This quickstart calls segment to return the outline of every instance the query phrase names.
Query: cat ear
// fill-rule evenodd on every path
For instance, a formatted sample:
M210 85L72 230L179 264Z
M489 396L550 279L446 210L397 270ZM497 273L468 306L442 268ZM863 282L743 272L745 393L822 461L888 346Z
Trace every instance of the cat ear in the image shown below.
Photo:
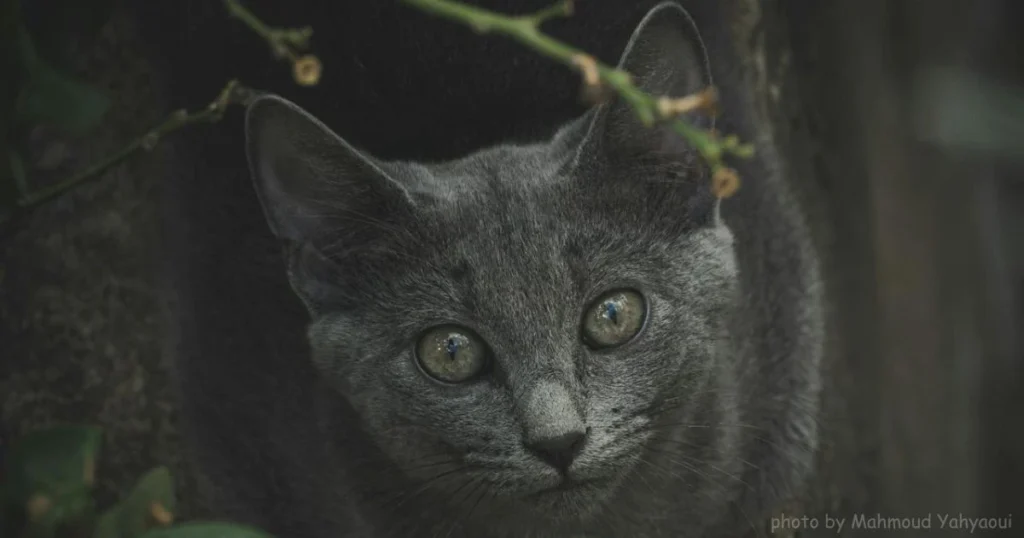
M246 151L251 174L271 231L280 239L303 243L316 241L323 234L340 232L335 224L372 221L386 222L410 208L411 199L406 189L386 172L383 164L362 153L347 143L314 117L296 105L280 97L266 94L249 105L246 115ZM345 219L352 213L360 214L360 219Z
M694 21L684 9L674 2L663 2L650 10L634 31L616 67L631 74L635 85L647 93L656 96L681 97L699 92L712 84L707 53ZM618 97L600 106L593 113L580 152L583 159L604 153L626 153L630 154L654 152L667 153L685 151L685 144L677 134L661 126L649 127L642 124L629 104L623 98Z

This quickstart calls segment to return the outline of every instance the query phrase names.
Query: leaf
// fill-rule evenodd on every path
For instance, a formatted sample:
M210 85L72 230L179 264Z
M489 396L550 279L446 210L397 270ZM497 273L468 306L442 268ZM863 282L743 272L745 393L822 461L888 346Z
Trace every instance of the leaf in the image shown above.
M95 477L96 459L102 437L100 430L89 427L63 426L35 432L15 441L11 446L6 462L4 490L7 517L14 519L12 512L17 511L17 519L28 523L29 536L43 538L55 536L59 529L78 526L92 518L95 508L91 493Z
M65 493L91 489L95 478L95 465L103 434L98 428L78 426L60 426L32 433L14 442L8 455L5 473L8 493L12 502L25 503L34 495L43 494L56 498Z
M32 497L26 504L28 536L35 538L67 537L69 529L79 529L89 525L95 510L95 506L89 490L84 487L62 491L54 495L39 494Z
M72 64L76 52L91 45L105 23L109 20L116 0L93 0L86 2L79 0L58 0L32 1L16 0L21 2L22 17L30 31L37 51L59 68Z
M79 135L86 133L98 124L110 106L110 101L104 94L92 87L63 74L55 69L36 53L29 32L23 23L18 28L18 42L20 55L26 72L25 84L20 90L15 108L15 120L21 124L44 123L51 124L69 133Z
M165 467L160 467L150 471L139 480L127 497L102 516L93 534L94 538L135 538L157 526L170 524L176 507L175 495L173 481L170 471Z
M255 528L235 524L215 522L194 522L167 528L155 529L144 534L141 538L274 538L270 535Z

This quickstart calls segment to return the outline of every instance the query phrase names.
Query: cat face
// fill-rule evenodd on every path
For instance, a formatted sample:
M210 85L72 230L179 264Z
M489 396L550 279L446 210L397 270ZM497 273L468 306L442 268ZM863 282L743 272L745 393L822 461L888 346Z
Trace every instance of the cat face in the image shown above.
M724 337L737 303L737 269L731 232L718 220L706 166L670 131L642 127L625 104L614 102L595 108L542 143L494 147L453 162L427 164L380 161L353 148L308 114L278 97L265 97L252 104L247 119L250 164L272 231L288 245L290 281L313 317L308 333L313 360L327 383L361 416L361 429L415 487L411 496L427 494L453 506L473 502L483 511L532 514L555 520L592 517L642 487L703 481L702 466L735 461L730 430L734 395ZM704 53L686 15L673 5L655 9L638 28L620 63L651 94L685 95L709 84ZM708 495L690 491L672 502L692 507ZM726 425L709 429L708 416Z
M548 147L500 149L437 168L416 167L424 182L458 186L444 196L420 199L412 219L374 244L335 256L332 246L306 253L299 265L324 273L296 272L296 287L316 312L309 334L315 363L359 411L379 446L418 479L426 482L451 466L427 465L441 461L466 466L459 479L479 479L495 495L532 503L564 503L567 511L599 506L570 500L610 494L637 463L660 410L700 396L711 376L723 326L734 303L735 266L729 231L711 220L712 204L698 168L669 165L618 171L607 177L571 175L549 165ZM366 280L328 276L333 266L367 276Z

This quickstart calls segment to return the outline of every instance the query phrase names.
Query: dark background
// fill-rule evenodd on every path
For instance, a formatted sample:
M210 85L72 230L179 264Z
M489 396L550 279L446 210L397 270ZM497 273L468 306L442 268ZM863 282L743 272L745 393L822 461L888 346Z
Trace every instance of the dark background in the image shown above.
M808 211L825 260L830 299L829 439L821 458L822 473L796 511L814 514L865 512L889 516L946 513L999 517L1022 511L1020 485L1024 476L1024 379L1024 341L1024 160L977 150L969 151L929 142L918 127L922 118L985 105L961 100L923 109L923 68L960 67L973 80L1009 87L1024 99L1024 4L1015 1L725 0L736 14L734 32L762 114L788 158L789 173ZM91 422L106 427L106 445L100 470L101 494L107 500L154 464L172 464L187 494L193 483L180 451L174 399L169 387L161 294L164 174L176 150L164 144L3 228L0 238L0 416L7 431L14 434L56 422ZM88 137L68 138L42 125L32 130L32 162L40 182L53 181L117 149L179 107L199 108L211 99L227 79L243 72L246 84L277 91L336 121L331 126L358 130L369 148L386 137L403 136L429 153L444 142L467 148L487 143L485 128L461 139L441 140L427 126L442 123L453 133L469 132L444 111L462 105L463 118L493 117L494 104L466 98L457 80L431 114L399 132L375 130L381 114L401 115L403 107L416 106L415 89L432 71L398 70L371 79L331 80L331 67L350 73L362 62L387 58L343 29L369 17L394 17L393 40L401 41L409 11L390 2L363 2L336 9L337 25L296 2L252 1L245 3L273 26L314 26L313 48L325 63L325 82L314 90L295 87L286 66L269 58L265 44L211 1L110 2L113 15L93 21L83 15L51 30L76 35L76 46L67 52L77 73L117 98L101 129ZM330 99L330 89L340 84L362 84L392 106L357 106ZM414 54L421 66L458 61L444 56L446 35L432 47L397 47L392 53ZM208 132L226 142L238 133L240 117L237 110ZM628 35L608 37L608 50L595 51L612 62ZM557 74L563 68L538 59L517 68ZM499 61L512 44L480 38ZM1024 108L999 117L1024 128ZM26 11L46 22L46 0ZM553 95L550 107L575 96ZM166 54L168 43L189 54ZM191 67L195 74L185 79L174 74ZM542 101L530 111L546 112Z

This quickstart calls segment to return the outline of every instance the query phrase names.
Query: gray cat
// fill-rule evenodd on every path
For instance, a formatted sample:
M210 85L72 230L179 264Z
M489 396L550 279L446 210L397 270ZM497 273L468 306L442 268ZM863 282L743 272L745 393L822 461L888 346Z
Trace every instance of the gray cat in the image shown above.
M619 99L594 108L544 140L500 145L445 163L389 162L359 151L309 114L282 98L267 95L252 103L246 118L247 153L257 192L272 231L283 247L290 286L308 312L308 358L281 344L276 371L261 360L218 378L214 357L184 359L181 371L195 396L186 410L207 476L221 487L216 500L222 513L291 537L692 537L733 535L761 526L769 513L798 490L811 471L817 444L822 326L817 263L803 222L778 172L771 146L758 144L756 158L735 163L745 183L736 196L719 203L711 193L708 169L682 139L665 128L645 128ZM760 141L746 87L730 74L727 52L700 39L694 18L674 3L655 6L636 29L619 63L648 93L680 96L715 82L723 100L718 129ZM233 378L256 386L231 387Z

